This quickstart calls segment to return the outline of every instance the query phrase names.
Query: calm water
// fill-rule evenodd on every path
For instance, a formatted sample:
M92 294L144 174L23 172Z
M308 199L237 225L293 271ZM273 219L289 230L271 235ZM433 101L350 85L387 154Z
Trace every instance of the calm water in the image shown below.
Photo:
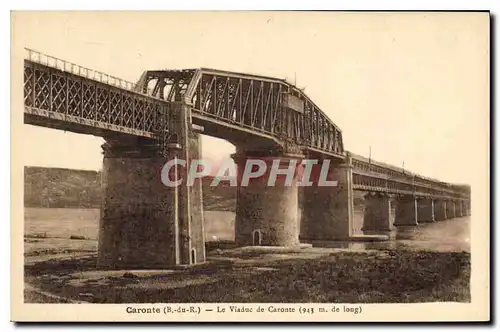
M406 248L423 249L441 251L466 251L470 252L470 232L471 216L456 218L443 221L439 221L431 223L422 223L417 226L404 226L396 227L393 231L380 234L386 234L392 240L378 243L353 243L348 245L348 247L355 248L364 248L368 249L373 248ZM361 230L363 219L363 210L355 211L353 226L355 234L364 234ZM394 213L392 213L392 221L394 221Z
M442 251L470 251L470 230L471 216L432 223L423 223L415 227L399 227L389 233L385 233L391 237L389 241L373 243L333 243L328 246L358 249L387 248L409 248ZM82 235L96 240L98 231L99 210L91 209L61 209L25 208L25 233L46 233L51 237L60 237L67 238L71 235ZM205 211L205 233L207 240L234 240L234 220L235 214L231 212ZM358 209L355 213L353 224L353 230L355 234L362 234L361 229L363 221L363 211Z

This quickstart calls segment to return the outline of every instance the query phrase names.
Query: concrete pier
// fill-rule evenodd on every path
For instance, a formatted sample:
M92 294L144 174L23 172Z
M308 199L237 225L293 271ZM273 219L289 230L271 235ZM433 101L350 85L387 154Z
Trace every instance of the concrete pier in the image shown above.
M412 196L404 196L400 197L399 196L396 206L395 226L414 226L418 225L418 218L417 203L416 199Z
M392 227L391 222L391 211L390 196L382 194L377 194L367 193L364 198L365 206L364 211L364 215L362 231L375 232L384 232L391 231Z
M422 198L417 200L417 219L419 223L422 222L434 222L435 220L435 211L434 200L430 198Z
M352 167L348 157L348 162L340 164L336 161L332 160L329 168L328 179L337 181L337 186L333 187L325 186L319 186L315 181L312 186L303 187L303 199L302 214L300 230L300 238L304 241L319 241L348 240L352 235L353 209Z

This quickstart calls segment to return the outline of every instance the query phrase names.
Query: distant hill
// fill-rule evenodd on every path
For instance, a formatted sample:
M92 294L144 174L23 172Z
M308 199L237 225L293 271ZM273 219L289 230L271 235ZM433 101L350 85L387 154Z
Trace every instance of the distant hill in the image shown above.
M24 190L25 194L24 203L26 207L67 208L100 208L102 192L101 183L101 172L58 168L34 167L26 166L24 174L25 185ZM204 189L203 193L204 209L208 210L231 211L235 211L236 190L225 182L221 182L219 186L215 187L209 187L213 178L205 177L202 183Z
M203 206L204 210L219 211L229 211L236 212L236 187L231 187L227 181L220 182L218 186L211 187L210 184L214 177L207 176L202 179L203 193Z
M24 190L25 194L24 201L26 207L73 208L95 208L100 206L101 200L101 195L100 172L59 168L31 167L27 166L24 170Z
M24 175L25 185L25 193L24 202L26 207L67 208L100 208L102 192L101 183L101 172L58 168L34 167L26 166ZM205 177L202 182L203 188L203 201L205 210L220 211L235 211L236 207L236 188L230 186L228 182L221 182L217 187L210 187L213 177ZM358 205L363 203L362 192L355 192L354 196L354 204Z

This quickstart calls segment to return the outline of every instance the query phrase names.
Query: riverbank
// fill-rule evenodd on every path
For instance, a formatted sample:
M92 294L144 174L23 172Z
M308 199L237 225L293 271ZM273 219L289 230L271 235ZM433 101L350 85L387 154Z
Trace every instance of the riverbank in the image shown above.
M470 257L469 232L471 219L459 218L411 227L400 227L390 234L392 240L378 243L329 243L330 248L310 248L292 251L266 250L255 248L236 249L220 245L234 240L234 213L206 210L205 217L208 260L206 264L183 270L141 271L96 271L96 260L99 211L86 209L25 209L25 301L41 303L74 302L118 303L123 302L333 302L339 303L469 301ZM355 213L355 224L362 222L362 212Z
M223 249L209 251L207 263L189 268L153 271L100 271L96 269L96 252L89 252L27 257L25 268L25 281L33 289L26 292L25 302L46 302L49 296L51 302L135 303L158 302L172 303L179 302L239 302L243 303L264 302L385 303L405 303L447 301L470 302L470 254L465 252L438 252L399 250L367 250L357 251L337 249L315 248L292 250L274 250L254 248Z

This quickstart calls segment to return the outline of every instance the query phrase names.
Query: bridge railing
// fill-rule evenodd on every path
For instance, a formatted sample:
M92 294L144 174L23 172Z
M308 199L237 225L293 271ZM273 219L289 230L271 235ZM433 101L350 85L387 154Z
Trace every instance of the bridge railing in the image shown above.
M137 92L143 94L144 91L142 86L138 86L137 84L111 75L92 69L84 67L66 60L51 56L25 47L25 59L32 62L37 63L63 71L67 72L103 83L117 87L121 89ZM152 93L152 89L147 89L147 94L149 97Z

